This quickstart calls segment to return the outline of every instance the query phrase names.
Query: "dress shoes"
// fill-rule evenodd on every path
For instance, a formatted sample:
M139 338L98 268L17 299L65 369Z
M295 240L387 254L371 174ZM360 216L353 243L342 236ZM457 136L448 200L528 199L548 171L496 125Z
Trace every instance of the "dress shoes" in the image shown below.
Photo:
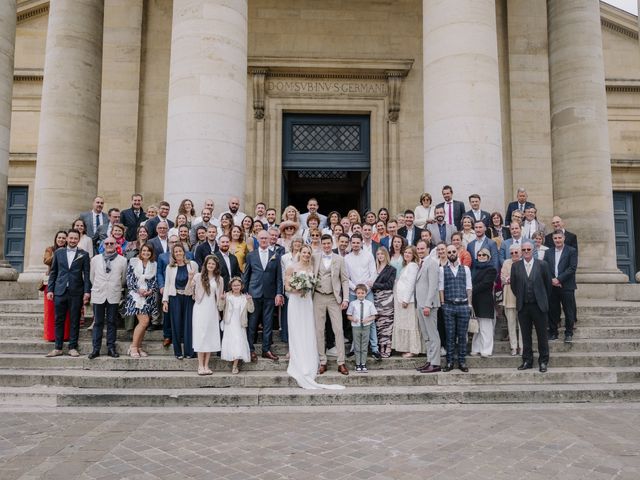
M252 363L256 363L258 361L258 357L256 353L255 352L251 352L251 361Z
M172 344L172 340L169 338L165 338L163 341L163 346L164 348L168 348Z
M119 354L114 348L109 348L108 351L108 356L114 358L119 358L120 355Z
M467 373L469 370L468 365L467 367L466 363L460 363L458 367L461 372Z
M539 370L542 374L543 373L547 372L547 363L543 362L539 364Z
M372 356L377 360L381 360L382 358L382 356L380 352L378 351L374 352L372 352Z
M441 371L441 367L437 365L430 365L427 367L419 370L420 373L434 373L439 372Z
M80 354L77 349L69 349L68 354L70 356L74 358L76 358L80 357Z
M100 351L98 350L94 350L88 355L88 359L90 359L91 360L100 356Z
M530 369L532 368L532 364L528 362L523 362L518 368L517 366L517 370L525 370Z
M556 334L549 334L549 338L550 342L552 340L558 340L558 335Z
M417 367L416 370L419 371L426 369L431 366L431 364L428 360L426 363L421 366Z
M572 343L572 335L566 335L564 339L564 343Z
M338 365L338 372L343 375L349 375L349 371L346 366L345 364L342 364Z
M453 363L447 363L442 369L443 372L448 372L454 369L454 367Z
M325 364L321 364L319 367L317 374L320 375L324 374L327 370L327 365Z
M279 357L270 351L269 351L262 353L262 357L265 358L269 359L273 361L278 361L279 359Z

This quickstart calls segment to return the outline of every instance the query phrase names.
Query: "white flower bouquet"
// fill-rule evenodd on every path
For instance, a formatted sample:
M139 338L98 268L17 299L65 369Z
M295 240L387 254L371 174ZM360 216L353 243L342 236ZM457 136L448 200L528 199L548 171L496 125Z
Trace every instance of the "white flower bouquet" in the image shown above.
M291 288L295 290L300 292L301 297L305 297L308 292L313 291L317 283L317 278L313 275L308 274L304 272L294 272L290 280L290 284Z

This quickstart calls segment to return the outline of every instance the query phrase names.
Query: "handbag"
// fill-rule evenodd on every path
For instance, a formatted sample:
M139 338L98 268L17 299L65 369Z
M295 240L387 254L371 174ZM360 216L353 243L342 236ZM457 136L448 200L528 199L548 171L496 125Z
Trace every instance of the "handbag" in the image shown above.
M479 332L479 323L474 311L472 310L468 325L468 333L470 333L474 334Z

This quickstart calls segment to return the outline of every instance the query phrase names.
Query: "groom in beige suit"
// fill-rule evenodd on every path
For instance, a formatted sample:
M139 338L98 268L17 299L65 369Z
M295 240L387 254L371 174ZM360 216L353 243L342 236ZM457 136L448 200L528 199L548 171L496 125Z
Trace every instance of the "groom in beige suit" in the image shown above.
M317 346L320 360L319 375L327 371L327 358L325 350L325 332L326 314L329 313L332 327L334 333L337 352L338 371L344 375L348 375L348 370L345 364L345 358L344 335L342 325L342 317L341 310L348 308L349 283L345 264L343 258L332 251L333 241L330 235L326 234L321 237L322 253L314 255L314 274L318 279L315 289L313 299L316 328Z

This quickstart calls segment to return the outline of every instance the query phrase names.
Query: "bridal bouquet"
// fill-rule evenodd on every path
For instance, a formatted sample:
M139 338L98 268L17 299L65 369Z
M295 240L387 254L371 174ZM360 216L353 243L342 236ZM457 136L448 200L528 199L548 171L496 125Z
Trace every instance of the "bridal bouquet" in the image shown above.
M317 283L317 279L315 276L308 274L304 272L294 272L290 280L290 284L291 288L296 290L301 293L301 297L305 297L308 292L313 291Z

